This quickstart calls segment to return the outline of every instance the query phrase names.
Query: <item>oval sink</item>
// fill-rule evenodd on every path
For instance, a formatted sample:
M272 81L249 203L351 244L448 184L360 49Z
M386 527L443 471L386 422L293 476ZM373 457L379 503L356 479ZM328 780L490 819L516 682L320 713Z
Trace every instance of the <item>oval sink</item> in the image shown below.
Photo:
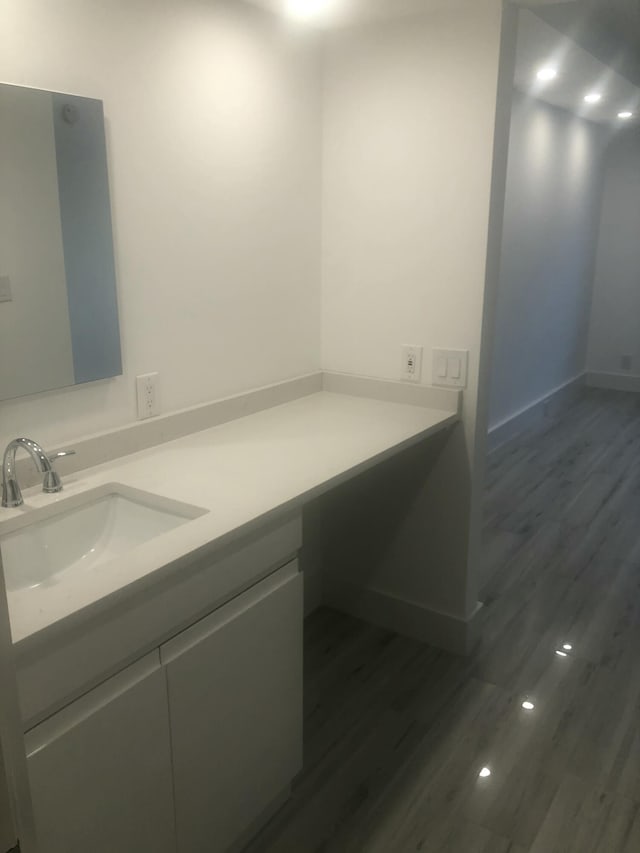
M53 584L63 577L70 580L70 573L87 572L205 513L202 509L116 484L112 484L68 499L45 509L33 510L6 528L8 532L0 534L0 549L7 590L13 591Z

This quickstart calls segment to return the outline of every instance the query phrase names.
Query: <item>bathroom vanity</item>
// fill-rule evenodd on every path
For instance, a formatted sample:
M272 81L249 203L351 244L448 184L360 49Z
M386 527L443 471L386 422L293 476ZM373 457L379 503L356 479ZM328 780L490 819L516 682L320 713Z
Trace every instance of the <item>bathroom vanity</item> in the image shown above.
M302 765L302 658L303 576L298 557L303 544L302 511L310 501L389 458L453 428L459 417L458 393L359 380L351 386L324 384L350 393L322 390L65 476L65 490L55 497L30 488L21 509L3 510L0 529L35 817L43 853L218 851L239 850L288 796L290 784Z

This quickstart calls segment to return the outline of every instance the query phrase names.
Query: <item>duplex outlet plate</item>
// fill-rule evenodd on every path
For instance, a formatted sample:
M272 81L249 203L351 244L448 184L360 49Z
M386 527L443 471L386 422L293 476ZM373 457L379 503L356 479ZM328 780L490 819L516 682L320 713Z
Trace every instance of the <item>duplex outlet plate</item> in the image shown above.
M422 375L423 347L419 345L403 345L401 349L402 353L401 376L403 380L420 383Z
M154 417L160 414L160 409L157 384L158 380L158 372L136 376L137 405L137 415L140 420Z

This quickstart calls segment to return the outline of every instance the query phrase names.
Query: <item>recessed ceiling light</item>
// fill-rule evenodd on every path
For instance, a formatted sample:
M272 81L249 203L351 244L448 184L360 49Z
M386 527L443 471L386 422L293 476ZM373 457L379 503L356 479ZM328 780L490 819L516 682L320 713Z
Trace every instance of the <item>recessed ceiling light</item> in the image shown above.
M563 644L563 649L566 651L571 651L573 648L571 644L567 643Z
M332 0L286 0L285 5L286 14L293 19L310 21L321 18L328 10L332 4Z
M542 81L550 81L556 78L558 73L556 69L551 67L545 67L540 69L537 73L537 78Z
M480 778L487 778L491 776L491 770L487 767L483 767L479 772L479 774L478 774Z
M633 114L632 112L628 111L623 111L618 113L618 118L626 120L632 118Z
M556 655L562 657L568 657L567 652L559 650L556 650Z
M593 92L595 93L590 93L585 96L584 99L585 102L591 104L596 104L602 100L602 94Z
M534 710L535 706L531 701L527 700L526 700L522 702L522 708L528 711Z

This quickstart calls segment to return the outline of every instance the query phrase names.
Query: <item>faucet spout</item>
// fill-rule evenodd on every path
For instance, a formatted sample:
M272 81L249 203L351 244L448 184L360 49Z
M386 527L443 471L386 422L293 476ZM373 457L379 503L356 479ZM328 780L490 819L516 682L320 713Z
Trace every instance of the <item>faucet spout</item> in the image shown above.
M52 467L50 459L40 445L28 438L17 438L10 442L4 453L2 473L2 507L17 507L23 505L23 499L16 475L15 466L16 453L20 449L27 451L33 460L39 472L47 476L52 473Z

